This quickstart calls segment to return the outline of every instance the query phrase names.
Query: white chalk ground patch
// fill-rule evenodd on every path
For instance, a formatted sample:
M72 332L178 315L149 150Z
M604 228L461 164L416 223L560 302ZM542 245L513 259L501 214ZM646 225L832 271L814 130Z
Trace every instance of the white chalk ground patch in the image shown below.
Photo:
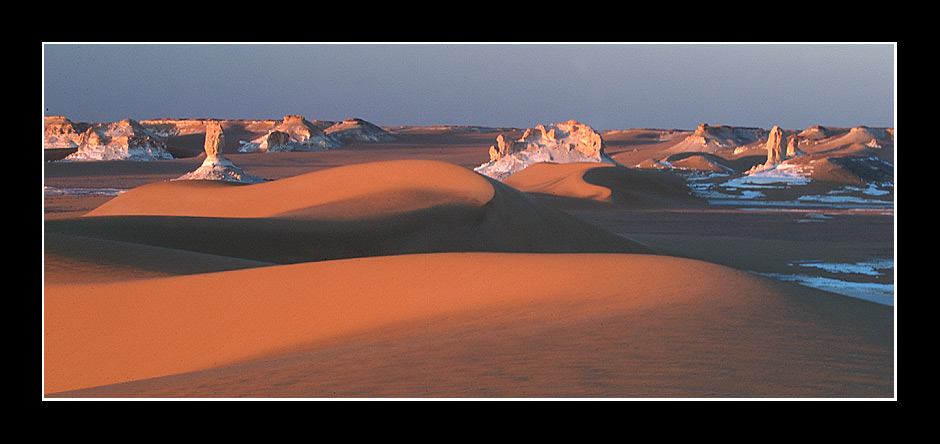
M884 259L876 258L860 262L852 263L834 263L815 260L800 261L789 264L794 266L817 269L833 275L848 275L845 280L832 277L804 274L756 273L765 276L831 292L878 303L893 306L894 302L894 284L865 281L860 281L849 279L853 276L881 277L889 270L893 270L895 264L893 259Z
M796 209L806 209L812 211L804 217L795 221L799 223L824 223L833 217L818 211L830 209L890 209L894 207L894 202L883 197L890 194L894 183L874 183L861 187L847 186L832 190L823 195L804 195L789 201L768 199L766 192L777 189L799 187L810 183L811 179L804 169L790 165L780 164L776 168L764 170L741 176L710 172L695 172L683 174L693 194L706 200L712 205L758 210L779 209L785 211ZM799 261L789 265L807 269L802 273L785 274L755 273L781 280L793 282L806 286L886 305L894 305L894 283L871 282L894 268L894 259L872 259L867 261L852 263L832 263L816 260ZM846 279L840 279L838 275L844 275Z
M841 263L830 263L812 260L795 262L791 265L821 269L831 273L838 273L857 274L869 276L879 276L883 274L883 270L888 270L894 267L894 261L891 259L872 259L862 262L857 262L853 264Z
M537 146L510 154L493 161L487 162L473 169L477 172L499 180L503 180L531 165L538 163L578 163L582 162L593 163L612 163L614 162L605 156L595 157L588 156L576 150L570 150L562 148Z
M775 167L738 176L730 174L710 172L698 172L682 173L693 195L704 199L712 205L720 206L751 207L764 209L775 208L822 208L843 209L862 208L866 209L879 208L893 208L894 202L886 199L893 187L893 183L871 183L864 187L846 186L832 190L823 195L806 194L792 200L782 200L769 198L767 193L775 190L797 188L812 182L811 172L801 165L780 164Z
M765 188L769 187L776 188L807 184L812 180L810 176L812 172L812 168L802 165L794 165L782 163L769 168L749 173L730 180L721 185L725 188Z
M818 276L804 275L766 274L761 273L757 273L765 276L786 281L795 282L802 285L877 303L892 306L894 303L894 284L890 284L854 282Z
M60 196L64 195L69 196L117 196L127 191L126 189L108 188L69 188L71 187L62 188L43 186L43 193L47 196Z

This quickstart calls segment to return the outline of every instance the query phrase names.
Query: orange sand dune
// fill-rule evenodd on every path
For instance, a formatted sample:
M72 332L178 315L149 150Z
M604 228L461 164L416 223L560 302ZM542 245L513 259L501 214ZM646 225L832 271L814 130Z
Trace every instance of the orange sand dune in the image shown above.
M694 205L702 203L691 196L690 191L685 183L674 175L659 171L634 169L606 163L540 163L532 165L508 178L504 182L513 187L526 192L618 203L625 206L636 208L652 208Z
M890 397L893 393L893 308L774 281L707 262L656 255L647 247L573 217L509 185L483 177L463 167L433 161L390 161L340 167L255 185L189 181L155 183L130 190L83 216L49 219L44 222L44 393L51 397L242 397L465 397L666 397ZM656 174L593 164L532 166L514 176L514 186L539 192L584 196L637 207L690 203L682 190Z
M430 205L465 204L483 205L493 197L493 187L487 179L463 167L439 161L407 160L368 163L343 166L264 183L249 185L212 181L171 181L155 183L132 189L88 213L87 216L138 215L209 217L270 217L298 213L312 208L345 202L354 203L343 207L344 212L332 210L331 215L339 218L369 217L379 213L415 211ZM369 199L369 205L358 205Z
M166 261L172 251L205 254L205 264L193 263L190 273L237 268L250 263L215 260L221 258L280 264L380 255L457 251L531 252L556 253L591 252L648 253L653 251L641 244L606 231L553 208L517 190L464 168L442 162L399 161L352 165L254 185L236 185L204 181L163 182L132 189L80 218L65 218L45 221L45 233L55 239L82 239L89 248L68 248L79 242L55 243L48 249L45 262L61 269L86 265L85 270L93 270L92 257L99 267L129 265L127 259L146 275L185 272L177 263L198 260L191 254L178 256L176 261ZM139 253L141 246L157 248L152 255ZM89 255L88 250L103 252Z
M199 391L200 385L184 384L160 396L279 396L302 397L353 396L624 396L892 396L891 308L807 290L796 291L783 284L706 262L652 255L445 253L366 258L266 267L186 276L90 285L47 285L45 297L45 390L47 394L192 372L245 365L254 359L283 357L264 365L264 376L227 382L215 395ZM354 340L362 333L389 340L381 331L396 328L411 339L388 347ZM324 354L290 368L287 356L323 350Z
M587 172L596 168L614 168L613 164L599 163L570 163L560 164L541 162L530 166L504 180L504 183L526 192L603 201L609 201L613 193L611 188L590 183L583 178Z

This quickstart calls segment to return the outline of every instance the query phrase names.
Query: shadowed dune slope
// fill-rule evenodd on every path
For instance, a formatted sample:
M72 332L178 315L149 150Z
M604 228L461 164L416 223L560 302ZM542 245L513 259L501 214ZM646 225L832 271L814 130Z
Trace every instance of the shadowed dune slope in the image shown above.
M116 216L136 215L247 218L272 217L289 215L302 216L308 210L313 212L313 217L346 219L379 217L390 214L452 204L482 205L493 198L494 190L487 179L460 166L438 161L410 160L377 162L343 166L264 183L248 185L230 182L212 181L168 181L151 184L132 189L90 212L86 216ZM342 203L362 203L368 200L370 205L342 205ZM329 212L317 211L327 205L334 205Z
M605 202L613 202L623 206L635 208L666 208L702 204L700 200L692 196L688 187L682 179L668 172L640 169L634 169L616 165L601 163L540 163L534 164L506 179L505 183L525 192L594 200Z
M204 181L178 181L157 183L130 190L80 218L45 221L46 234L54 241L59 236L99 243L101 249L113 249L114 254L96 254L101 261L134 255L137 268L157 273L179 274L181 266L162 260L149 262L132 251L143 246L159 248L163 258L175 251L202 254L206 262L191 272L205 272L213 262L219 265L214 271L252 265L251 261L282 264L356 257L416 253L474 251L556 253L651 253L650 248L604 230L551 207L526 194L459 166L434 161L393 161L339 167L261 184L243 185ZM77 259L90 260L84 249L74 249L52 245L46 257L47 264L77 264ZM189 253L179 260L202 260ZM242 261L222 261L218 258L234 258Z
M359 396L799 396L892 396L892 308L793 286L710 263L656 255L575 254L442 253L361 258L92 285L48 285L45 296L45 392L50 394L99 387L62 396L277 396L300 397ZM274 359L253 368L249 362L257 359ZM178 379L144 380L179 375Z

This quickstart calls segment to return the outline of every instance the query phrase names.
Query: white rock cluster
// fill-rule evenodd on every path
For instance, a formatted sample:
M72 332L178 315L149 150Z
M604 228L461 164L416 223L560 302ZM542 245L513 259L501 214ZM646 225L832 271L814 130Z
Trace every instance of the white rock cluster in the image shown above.
M73 122L63 116L49 116L44 118L44 129L43 142L44 148L77 148L81 140L81 135L90 125Z
M783 169L790 166L785 164L787 160L805 154L799 147L799 136L793 135L786 137L782 129L775 125L769 132L765 147L767 154L767 159L764 164L758 165L749 170L746 174L750 174L775 169Z
M77 143L79 149L62 160L69 161L98 161L119 160L142 161L169 159L173 158L166 148L165 140L149 131L137 122L129 118L121 121L112 123L94 124L82 133Z
M479 173L498 180L503 180L532 164L541 162L562 163L585 162L604 162L615 163L604 153L605 145L600 134L588 126L573 120L562 123L557 123L546 126L542 125L527 129L521 138L514 140L509 140L501 134L497 137L496 144L489 148L490 161L474 169Z
M342 143L339 139L328 134L322 129L308 121L304 117L296 115L288 115L266 134L248 142L242 141L242 145L239 149L240 152L276 152L299 151L320 151L341 147Z

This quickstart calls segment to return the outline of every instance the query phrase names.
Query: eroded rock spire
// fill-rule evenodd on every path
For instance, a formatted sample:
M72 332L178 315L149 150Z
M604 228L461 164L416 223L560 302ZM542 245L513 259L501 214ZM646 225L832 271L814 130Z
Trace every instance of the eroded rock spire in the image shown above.
M224 144L224 132L220 122L216 121L209 121L206 125L206 133L204 147L206 158L202 164L197 170L180 177L175 180L215 180L246 183L256 183L265 182L262 178L248 174L222 155Z

